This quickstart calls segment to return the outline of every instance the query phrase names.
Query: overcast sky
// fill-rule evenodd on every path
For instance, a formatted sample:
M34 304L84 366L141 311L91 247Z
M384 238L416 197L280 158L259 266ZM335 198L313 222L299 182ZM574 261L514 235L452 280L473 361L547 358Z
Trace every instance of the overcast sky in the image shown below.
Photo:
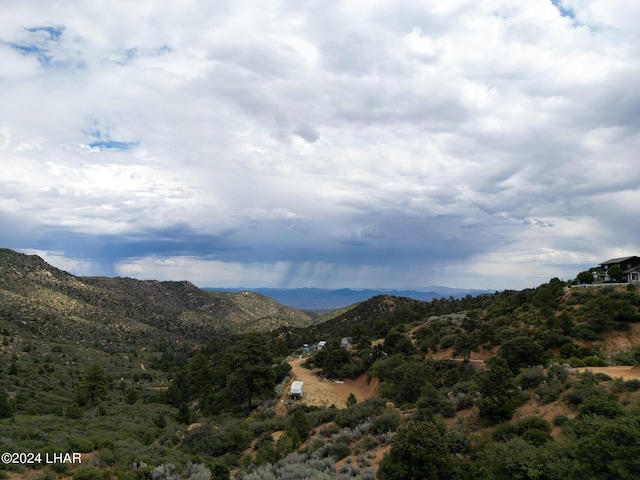
M40 255L55 266L80 275L101 275L194 281L198 286L242 287L401 288L433 284L469 288L517 289L536 286L554 277L571 280L580 271L612 257L640 254L640 29L638 0L294 0L75 1L0 0L0 246Z

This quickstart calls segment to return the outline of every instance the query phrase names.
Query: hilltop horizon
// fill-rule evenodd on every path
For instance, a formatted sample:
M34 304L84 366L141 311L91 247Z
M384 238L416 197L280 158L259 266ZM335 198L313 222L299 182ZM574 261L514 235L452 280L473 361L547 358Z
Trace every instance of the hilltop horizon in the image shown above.
M425 301L429 301L435 298L444 298L452 296L456 298L460 298L468 295L472 296L496 292L494 290L458 289L439 286L431 286L424 290L410 289L351 289L347 288L337 289L327 289L302 287L298 288L223 288L205 287L203 290L231 292L249 291L259 293L272 298L282 304L302 310L319 311L328 311L344 307L363 301L380 294L387 294Z

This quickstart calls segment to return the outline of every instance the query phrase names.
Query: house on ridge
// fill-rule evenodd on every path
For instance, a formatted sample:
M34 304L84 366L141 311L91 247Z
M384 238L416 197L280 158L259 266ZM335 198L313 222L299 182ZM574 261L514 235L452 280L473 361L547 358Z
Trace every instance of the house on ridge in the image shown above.
M610 268L617 265L622 271L624 275L622 282L635 283L640 283L640 257L636 256L629 256L627 257L614 258L601 263L599 265L603 273L599 280L606 283L615 281L608 274Z

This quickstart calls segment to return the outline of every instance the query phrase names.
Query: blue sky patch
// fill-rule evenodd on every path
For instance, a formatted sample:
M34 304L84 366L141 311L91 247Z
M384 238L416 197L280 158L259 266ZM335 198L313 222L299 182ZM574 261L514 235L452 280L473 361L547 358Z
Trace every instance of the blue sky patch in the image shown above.
M47 27L43 26L39 27L28 28L27 31L34 33L41 32L46 32L49 36L49 40L54 42L58 42L63 33L65 29L64 27Z
M129 150L137 146L139 142L127 142L112 140L108 132L104 134L98 129L91 131L83 131L84 134L94 138L95 140L87 145L92 148L97 148L101 150Z
M24 55L31 55L36 56L41 66L46 67L51 64L52 57L48 53L48 51L33 44L21 44L9 43L9 46L18 51Z
M575 19L575 15L572 9L570 7L569 9L565 8L562 4L562 0L551 0L553 5L558 9L561 15L561 16L570 18Z
M124 142L109 140L101 140L90 143L89 146L92 148L98 148L101 150L107 149L110 150L129 150L137 146L137 142Z
M118 52L120 59L116 61L119 64L127 64L139 58L161 56L171 52L171 48L167 45L161 45L163 46L150 48L138 47L134 47L125 49Z
M29 41L18 43L14 42L8 43L9 46L18 51L23 55L36 57L41 66L46 67L57 66L59 62L53 62L53 56L50 50L51 44L57 44L64 32L64 27L39 26L25 29L27 32L31 33Z

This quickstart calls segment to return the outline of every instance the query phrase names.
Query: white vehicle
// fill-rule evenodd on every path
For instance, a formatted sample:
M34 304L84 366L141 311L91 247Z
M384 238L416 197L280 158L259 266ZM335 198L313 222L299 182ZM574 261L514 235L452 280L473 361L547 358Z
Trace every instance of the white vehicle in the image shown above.
M290 392L290 398L295 400L301 398L303 393L303 388L304 382L300 381L295 381L291 383Z

